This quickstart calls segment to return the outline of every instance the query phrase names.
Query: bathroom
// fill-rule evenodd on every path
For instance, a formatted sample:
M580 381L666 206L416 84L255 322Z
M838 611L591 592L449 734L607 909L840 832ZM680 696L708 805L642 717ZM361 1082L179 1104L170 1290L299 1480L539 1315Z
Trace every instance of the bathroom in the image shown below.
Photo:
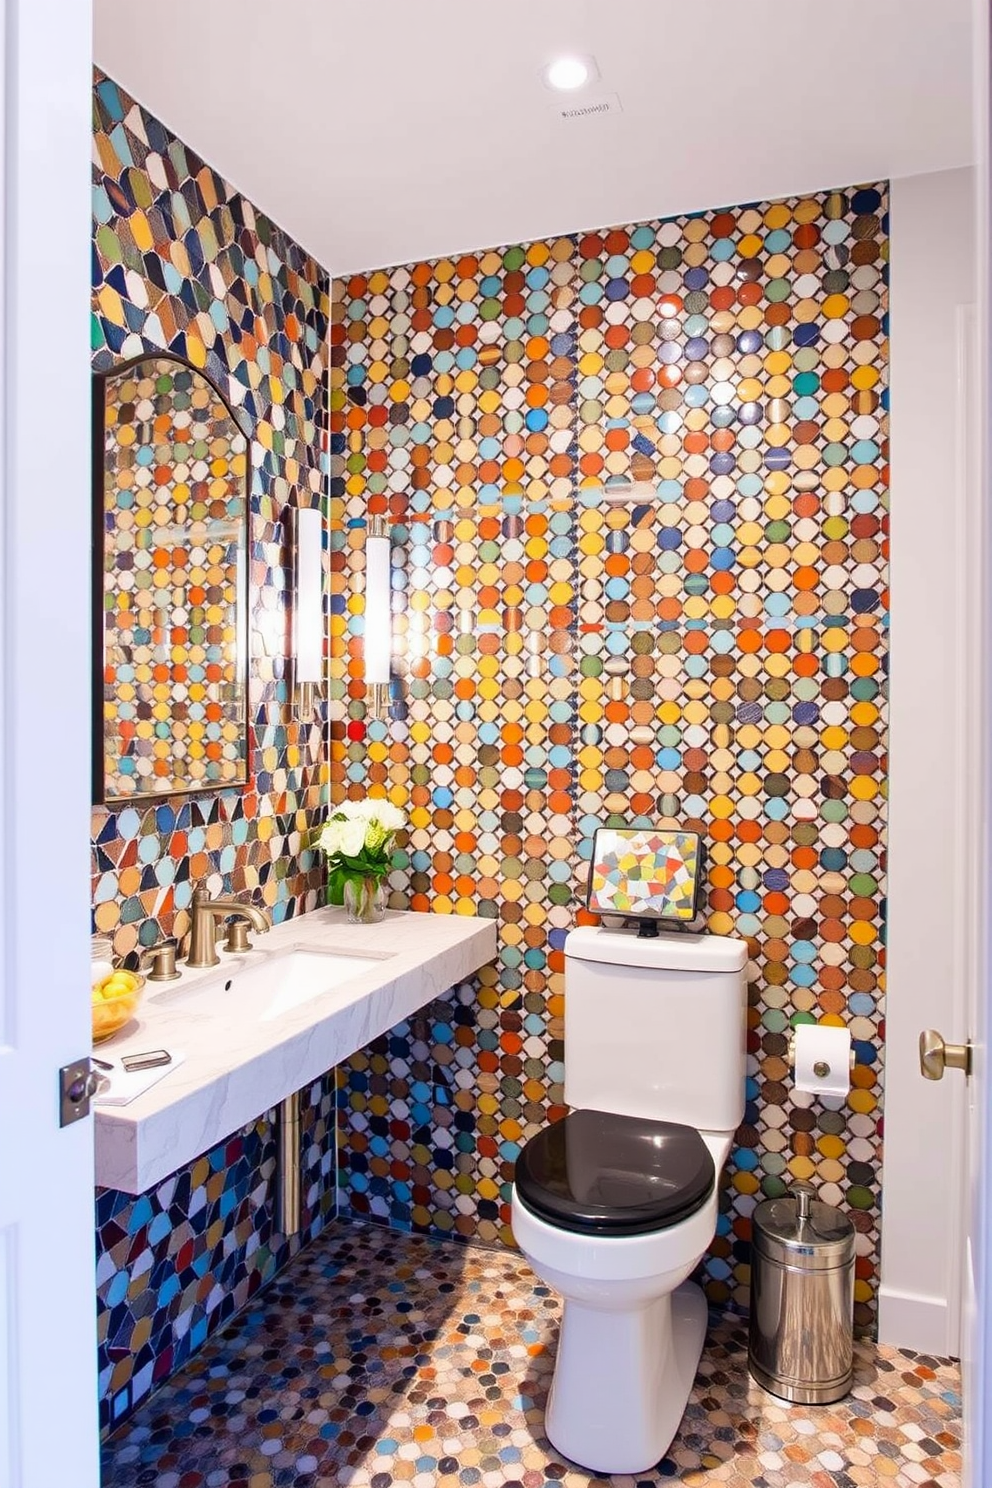
M976 427L986 343L976 268L984 141L972 144L969 8L836 5L836 36L773 4L705 28L680 8L666 33L647 3L610 13L553 3L496 38L429 3L419 38L313 4L258 6L269 22L249 29L228 4L171 7L167 31L121 3L72 8L42 0L7 35L17 147L9 157L8 263L47 292L7 297L8 469L34 487L58 406L61 445L82 455L8 516L5 659L18 705L5 718L8 963L24 968L4 1006L0 1109L38 1139L8 1146L3 1221L5 1482L28 1488L99 1481L96 1399L107 1484L586 1481L542 1436L559 1304L512 1247L510 1193L519 1150L566 1110L565 936L579 923L593 829L610 817L698 829L708 843L707 930L749 941L747 1106L720 1182L720 1210L700 1273L712 1320L689 1413L662 1465L635 1477L703 1482L958 1481L960 1422L928 1450L976 1326L965 1271L967 1131L980 1078L921 1081L915 1043L928 1026L960 1041L980 1027L964 993L980 983L981 874L983 584ZM253 904L273 922L257 949L297 934L324 902L324 865L313 841L331 805L372 793L409 815L389 880L389 908L446 933L479 919L477 961L299 1084L299 1221L284 1229L281 1090L197 1144L148 1158L150 1179L98 1183L96 1283L92 1209L107 1113L60 1131L50 1115L52 1072L90 1048L78 996L90 932L111 936L116 958L188 929L193 882ZM136 808L93 806L88 750L90 695L90 414L92 378L140 351L174 351L205 371L250 422L250 779L236 787ZM756 1204L806 1180L855 1225L856 1394L835 1407L782 1406L746 1374L751 1218ZM324 516L327 695L304 700L288 667L296 602L288 506ZM856 1062L847 1099L797 1097L788 1055L789 1023L810 1016L851 1026ZM363 661L369 521L390 528L393 678L373 707ZM697 55L701 37L717 49L707 92L655 112L659 58ZM572 52L594 61L578 100L609 103L607 115L565 119L541 69ZM727 383L761 384L739 403L805 401L754 423L710 418ZM884 526L888 387L896 426L891 482L899 496L890 578ZM965 1471L977 1472L983 1394L965 1376ZM286 63L278 89L246 89L270 64L274 28ZM53 729L36 727L56 666L64 700ZM483 107L471 63L485 53L497 79ZM93 308L92 361L73 361ZM892 614L892 693L885 699L887 612ZM855 264L858 307L835 276ZM58 1444L49 1419L53 1385L63 1406ZM645 499L603 500L611 480ZM516 192L492 190L493 159ZM437 966L471 952L445 942ZM139 1020L161 995L148 981Z

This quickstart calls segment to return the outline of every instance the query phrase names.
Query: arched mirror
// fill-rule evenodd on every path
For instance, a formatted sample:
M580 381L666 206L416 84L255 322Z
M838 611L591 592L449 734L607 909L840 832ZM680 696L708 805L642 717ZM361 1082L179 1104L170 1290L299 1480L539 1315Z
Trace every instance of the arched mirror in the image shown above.
M94 750L95 800L113 803L204 792L248 783L247 677L248 441L225 397L203 373L178 357L162 354L133 359L95 376L94 459L96 530L94 557L96 706Z

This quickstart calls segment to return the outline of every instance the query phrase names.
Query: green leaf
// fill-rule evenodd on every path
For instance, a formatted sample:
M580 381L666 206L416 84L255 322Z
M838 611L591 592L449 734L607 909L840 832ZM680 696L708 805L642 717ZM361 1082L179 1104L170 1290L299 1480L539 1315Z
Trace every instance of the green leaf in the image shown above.
M352 876L369 877L380 877L389 872L390 862L379 859L371 859L364 853L356 858L340 853L340 863Z
M344 901L344 883L348 873L340 866L329 867L327 882L326 900L329 905L342 905Z

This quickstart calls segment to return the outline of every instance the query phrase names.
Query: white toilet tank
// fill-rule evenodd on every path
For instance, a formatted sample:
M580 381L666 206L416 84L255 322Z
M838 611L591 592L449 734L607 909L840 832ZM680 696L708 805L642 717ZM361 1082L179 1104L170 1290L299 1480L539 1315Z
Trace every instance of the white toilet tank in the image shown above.
M744 1109L747 944L735 938L677 933L642 939L635 930L586 927L571 930L565 942L565 1100L572 1106L685 1124L707 1132L733 1132L742 1120Z

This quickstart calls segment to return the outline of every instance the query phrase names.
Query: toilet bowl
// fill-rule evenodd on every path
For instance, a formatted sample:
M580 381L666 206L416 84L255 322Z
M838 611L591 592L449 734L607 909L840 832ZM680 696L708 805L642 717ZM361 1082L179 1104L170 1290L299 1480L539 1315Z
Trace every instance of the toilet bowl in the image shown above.
M687 1280L715 1235L718 1210L717 1180L743 1111L744 942L684 935L675 946L639 941L629 933L583 928L566 939L565 1043L566 1099L578 1109L532 1136L518 1156L512 1198L512 1227L516 1242L536 1274L563 1297L563 1312L544 1430L557 1451L585 1468L607 1474L648 1472L666 1454L684 1413L706 1334L706 1301L699 1288Z
M686 1281L710 1244L716 1229L718 1204L715 1182L702 1203L685 1219L637 1234L600 1233L564 1228L530 1210L515 1183L512 1201L512 1229L518 1245L538 1277L561 1295L564 1303L553 1382L546 1408L545 1429L549 1440L563 1455L591 1470L610 1473L640 1473L656 1466L671 1443L685 1410L704 1341L707 1314L706 1301L699 1287ZM731 1144L729 1135L699 1134L718 1173Z

